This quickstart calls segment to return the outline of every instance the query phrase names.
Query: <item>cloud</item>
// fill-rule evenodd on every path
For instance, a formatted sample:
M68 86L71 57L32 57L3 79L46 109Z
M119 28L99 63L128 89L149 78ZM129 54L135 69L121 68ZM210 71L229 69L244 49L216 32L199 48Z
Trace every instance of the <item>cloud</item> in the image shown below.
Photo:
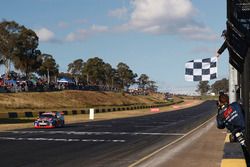
M109 27L101 25L93 25L88 28L78 30L74 32L69 33L65 39L67 41L78 41L83 40L90 36L97 35L95 34L102 33L115 32L138 31L151 34L162 35L175 35L185 39L207 41L213 41L219 39L212 30L202 22L196 19L197 15L199 12L193 5L191 0L130 0L130 7L126 8L125 7L119 8L109 11L108 15L114 17L120 18L128 15L128 21L124 24L112 27ZM129 13L127 12L132 11Z
M62 21L58 23L58 27L63 28L68 28L69 26L69 24L63 21Z
M201 54L205 53L214 54L215 56L216 50L215 49L210 47L204 46L198 46L194 48L190 51L190 53L195 54Z
M70 22L62 21L58 22L57 25L59 28L65 29L71 27L78 26L84 24L86 24L88 22L87 19L75 19L77 20L69 21Z
M75 32L72 32L67 35L65 39L66 43L67 42L82 41L83 40L88 36L88 31L84 29L80 29Z
M178 32L183 35L183 37L195 40L202 40L213 41L218 39L219 38L215 33L214 34L210 28L204 26L192 25L186 25L188 26L179 28Z
M118 8L114 10L109 11L108 15L112 17L115 17L120 19L126 17L127 16L127 12L128 12L127 8L123 7L122 8Z
M65 40L67 42L82 41L86 39L87 37L95 35L99 33L109 32L107 31L109 31L109 27L100 25L93 25L88 29L80 29L74 32L69 33L66 37Z
M39 41L43 42L47 42L55 40L54 38L55 36L53 32L46 28L41 28L37 30L35 30L35 31L39 38Z
M95 32L106 32L110 29L106 26L96 25L92 25L91 29L90 30L90 31Z
M85 24L89 21L86 19L78 19L73 21L75 22L73 23L80 24Z
M70 42L75 41L77 39L77 35L74 33L72 32L70 33L66 36L65 41Z
M147 33L156 34L171 34L178 35L182 37L191 39L196 40L215 40L216 38L212 30L207 27L202 23L194 19L196 15L197 15L198 11L192 4L191 0L135 0L131 0L131 4L133 9L128 22L115 28L121 31L128 31L132 30L139 31Z
M154 25L162 25L166 24L170 25L177 21L181 21L189 19L193 14L195 11L193 7L191 2L188 0L156 0L158 1L152 0L133 0L132 3L134 10L131 15L131 19L130 24L131 24L137 27L146 27ZM165 23L163 24L163 20Z

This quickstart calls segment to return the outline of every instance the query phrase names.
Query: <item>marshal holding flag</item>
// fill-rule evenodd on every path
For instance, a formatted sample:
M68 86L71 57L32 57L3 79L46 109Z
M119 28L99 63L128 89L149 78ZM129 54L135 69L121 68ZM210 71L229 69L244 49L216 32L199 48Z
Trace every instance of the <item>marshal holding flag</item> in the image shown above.
M217 77L217 62L218 58L217 57L214 57L210 58L193 60L190 61L185 64L185 80L188 81L207 81L218 78Z

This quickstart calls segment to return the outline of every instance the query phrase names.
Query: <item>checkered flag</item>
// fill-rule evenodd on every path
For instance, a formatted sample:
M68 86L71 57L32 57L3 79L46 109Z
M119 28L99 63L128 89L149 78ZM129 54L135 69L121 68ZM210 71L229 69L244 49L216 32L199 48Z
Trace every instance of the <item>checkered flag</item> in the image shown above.
M217 77L217 57L214 57L210 58L193 60L190 61L185 64L185 80L188 81L207 81L218 78Z

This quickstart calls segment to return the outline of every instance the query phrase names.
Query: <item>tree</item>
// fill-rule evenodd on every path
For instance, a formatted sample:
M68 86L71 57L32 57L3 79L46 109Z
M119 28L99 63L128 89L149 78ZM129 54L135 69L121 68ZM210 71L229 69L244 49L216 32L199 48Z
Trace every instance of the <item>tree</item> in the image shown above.
M61 72L59 73L58 74L58 78L68 78L72 80L75 78L71 75L73 74Z
M85 76L88 84L90 84L99 85L104 84L105 78L105 76L104 71L105 73L104 66L105 64L102 59L98 58L99 57L95 57L87 60L88 61L84 64L83 71L83 76Z
M72 62L73 63L68 64L68 70L67 70L74 78L76 82L77 85L78 83L80 78L81 78L83 70L84 65L84 61L82 59L78 59Z
M12 60L14 65L16 69L18 69L26 74L27 77L28 75L28 74L35 71L40 67L42 62L42 58L40 50L36 50L36 49L38 46L38 38L35 32L29 29L23 28L25 29L22 29L21 33L17 39L16 43L18 46L14 53Z
M56 62L52 55L46 54L42 54L42 63L37 73L42 76L46 76L48 80L47 81L49 84L50 82L50 77L55 76L57 76L59 72L59 66Z
M37 51L31 55L25 56L24 55L19 57L14 57L14 60L13 58L15 68L21 70L19 71L24 72L26 77L30 77L28 76L33 72L37 72L42 64L42 56L39 50L35 50Z
M201 96L206 95L204 94L208 94L207 93L210 89L210 85L208 83L210 82L206 81L200 81L197 87L197 90L196 91L200 93Z
M39 67L41 63L41 55L40 51L35 49L38 47L38 38L35 32L30 29L25 28L27 27L22 26L17 23L13 21L4 21L0 23L0 56L1 54L0 60L0 64L4 64L6 68L6 73L10 73L10 66L11 62L13 63L16 69L18 69L26 74L26 76L30 73L36 71Z
M105 63L104 65L104 69L105 81L104 81L106 86L110 88L113 88L114 86L114 80L116 72L116 70L112 68L112 67L109 63Z
M157 86L155 81L148 81L148 88L147 89L152 92L157 92L158 86Z
M129 66L124 63L122 63L120 62L117 66L117 72L118 76L121 80L121 82L122 82L120 86L122 89L127 88L134 83L135 83L135 78L138 76L136 75L138 74L134 73L133 72L129 67Z
M13 21L2 21L4 22L0 22L0 48L1 62L5 65L6 69L6 73L10 72L10 65L12 60L15 55L15 54L18 49L17 41L21 33L25 27L23 26L21 26L17 23Z
M220 91L227 92L229 91L229 83L228 79L224 78L222 79L217 81L213 84L211 86L212 91L217 94L219 94Z
M112 68L112 77L110 81L111 81L111 87L112 89L116 88L117 89L121 89L122 87L122 80L119 76L117 69Z
M138 79L139 88L145 89L145 86L148 85L149 85L149 77L145 74L141 74L139 78Z

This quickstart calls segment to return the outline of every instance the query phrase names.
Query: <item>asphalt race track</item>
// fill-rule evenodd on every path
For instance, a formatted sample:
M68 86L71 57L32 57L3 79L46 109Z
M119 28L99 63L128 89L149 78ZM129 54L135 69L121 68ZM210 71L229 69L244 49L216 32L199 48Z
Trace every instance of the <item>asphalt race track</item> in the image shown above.
M4 132L0 132L0 147L1 167L8 167L81 167L126 167L143 157L179 138L210 118L215 115L216 111L215 101L208 101L191 108L145 116L131 118L110 120L106 121L91 122L67 125L66 127L54 129L26 129Z

